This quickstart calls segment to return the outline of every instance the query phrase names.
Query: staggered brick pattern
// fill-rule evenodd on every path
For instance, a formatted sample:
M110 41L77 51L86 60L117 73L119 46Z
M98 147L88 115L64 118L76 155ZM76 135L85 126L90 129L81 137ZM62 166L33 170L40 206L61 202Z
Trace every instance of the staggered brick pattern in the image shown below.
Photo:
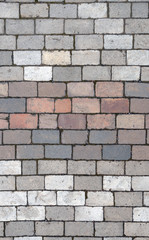
M0 240L133 240L149 240L149 19L148 10L149 0L33 0L0 0L0 166Z

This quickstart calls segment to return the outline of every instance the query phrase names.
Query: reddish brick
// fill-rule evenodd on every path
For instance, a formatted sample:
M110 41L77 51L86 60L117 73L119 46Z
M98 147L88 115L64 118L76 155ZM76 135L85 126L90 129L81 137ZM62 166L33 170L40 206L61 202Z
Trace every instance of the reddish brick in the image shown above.
M88 128L91 129L114 129L115 127L115 115L109 114L105 115L107 114L98 114L96 115L88 115L87 118Z
M132 159L137 160L149 160L149 146L133 146L132 149Z
M0 114L0 129L8 129L8 114Z
M66 94L66 84L64 83L39 83L38 87L39 91L39 96L42 97L64 97Z
M80 114L60 114L58 120L58 127L64 129L85 129L86 127L86 119L84 115Z
M131 99L130 105L131 107L131 112L136 113L149 113L149 99Z
M53 99L43 98L31 98L27 100L27 110L28 112L39 113L53 113L54 109L54 101Z
M15 129L32 129L37 128L37 124L38 120L37 115L27 114L11 114L10 117L10 128Z
M101 104L101 111L104 113L128 113L129 111L129 101L128 99L120 98L122 99L116 98L118 99L102 99Z
M99 113L100 111L100 103L98 99L94 99L84 98L80 99L82 98L74 98L72 101L72 111L75 113Z
M99 97L122 97L123 95L123 83L119 82L120 83L114 82L100 82L96 83L96 96Z
M55 112L58 113L67 113L71 112L71 100L69 99L57 99L55 102Z
M39 128L57 129L55 128L57 128L57 115L55 114L43 114L39 115Z

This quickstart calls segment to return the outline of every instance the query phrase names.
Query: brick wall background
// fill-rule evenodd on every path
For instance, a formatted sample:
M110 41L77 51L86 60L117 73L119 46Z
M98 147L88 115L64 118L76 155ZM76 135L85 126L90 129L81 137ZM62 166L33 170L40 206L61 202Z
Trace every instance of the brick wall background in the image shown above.
M149 29L148 8L149 0L54 0L4 0L0 0L0 164L0 240L55 240L149 240L149 112Z

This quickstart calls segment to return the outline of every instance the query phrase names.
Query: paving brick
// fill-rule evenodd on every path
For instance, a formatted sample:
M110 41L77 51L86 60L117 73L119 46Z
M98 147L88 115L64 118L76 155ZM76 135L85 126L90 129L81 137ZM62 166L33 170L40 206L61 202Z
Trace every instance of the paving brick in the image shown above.
M55 102L55 113L67 113L71 112L71 100L69 99L57 99Z
M52 207L46 207L46 218L49 220L56 220L58 221L63 220L67 221L72 220L74 220L74 208L72 207L64 207L54 206Z
M10 113L17 112L15 113L24 112L25 110L25 99L21 98L23 99L7 98L8 99L4 98L2 99L1 97L0 99L0 112L5 113Z
M0 129L8 129L8 114L0 114Z
M145 144L145 131L143 130L119 130L118 135L118 142L121 144Z
M0 67L0 81L19 81L23 80L23 68L21 67Z
M73 149L73 159L87 160L94 159L92 160L97 160L101 159L101 146L99 145L100 146L96 145L87 145L85 146L74 146Z
M8 95L8 84L6 83L0 83L0 97L7 97Z
M16 220L16 211L15 207L0 207L0 220L3 221L12 221Z
M145 193L144 194L144 204L145 206L149 206L149 193L147 192Z
M12 65L12 52L10 51L0 51L0 66L8 65Z
M45 216L45 208L42 206L28 206L26 207L18 207L17 210L17 219L20 220L44 220Z
M79 67L54 67L53 72L53 81L64 82L77 81L81 81L81 68Z
M42 54L42 63L46 65L69 65L71 62L70 56L70 52L68 51L43 51Z
M37 95L37 85L36 83L32 83L18 82L11 82L13 83L9 83L9 96L12 97L36 97Z
M149 231L149 224L147 223L125 223L124 230L125 235L128 236L141 236L148 237Z
M140 69L139 67L131 66L133 67L127 66L118 66L116 67L112 67L112 80L123 81L138 81L140 77Z
M11 36L3 35L4 36L0 36L0 49L3 50L14 50L16 47L16 37L15 36Z
M77 16L77 5L73 4L69 5L71 4L64 4L66 5L60 4L51 4L50 7L50 17L57 18L76 18Z
M66 36L60 35L62 36L57 35L49 36L50 35L46 36L45 41L46 49L50 49L52 50L56 49L59 50L66 49L70 50L68 49L73 49L73 37L71 36Z
M4 144L30 144L31 142L31 132L27 130L7 130L3 132L3 140Z
M4 190L2 191L7 190L15 190L15 176L1 176L0 179L0 189L1 191Z
M75 38L75 48L78 49L102 49L103 47L103 36L101 35L76 35Z
M36 231L35 232L38 237L38 235L47 236L54 236L52 235L61 236L63 235L63 223L61 222L37 222L35 223L35 227Z
M137 49L148 49L149 44L148 39L149 41L149 36L147 35L135 35L134 40L134 48Z
M125 87L125 92L126 96L136 97L140 97L147 98L149 97L148 86L148 84L144 83L138 84L140 83L133 83L133 86L132 83L127 83Z
M37 18L36 23L36 33L39 34L59 34L63 33L63 20L61 19L40 19L38 20Z
M76 161L72 160L74 161L69 161L68 164L68 172L69 174L84 175L84 174L89 175L95 175L95 161Z
M149 160L149 147L147 146L133 146L132 151L132 159L141 160Z
M144 117L143 115L135 114L127 115L123 114L125 115L118 115L117 118L117 128L133 129L140 129L144 128Z
M82 51L72 51L72 65L98 65L100 60L100 53L99 51L91 50L86 50Z
M141 33L139 34L144 33L148 33L149 31L149 20L147 19L126 19L126 23L125 32L128 33L135 33L133 34Z
M4 223L1 222L0 225L0 236L4 236Z
M75 236L73 235L80 236L93 236L93 223L77 222L68 222L65 224L65 228L66 236Z
M119 98L115 99L117 98L113 99L108 98L106 99L102 99L101 104L101 112L106 113L128 113L129 111L129 100L125 98L126 99L122 98Z
M40 65L41 63L41 52L39 51L15 51L13 54L14 60L14 64L19 65Z
M131 178L127 176L104 176L103 181L103 188L104 190L119 191L130 191L131 187Z
M149 208L143 207L139 207L141 208L134 208L133 211L133 220L136 221L147 222L149 217L148 218L149 214Z
M6 20L6 33L9 34L16 35L16 34L20 35L25 34L34 34L34 21L32 20L27 20L19 19L21 20L13 19L15 20L10 19L12 20ZM22 27L23 24L23 29Z
M17 177L17 190L43 190L44 188L44 177L42 176L19 176L21 177Z
M50 81L52 78L52 69L51 67L47 67L43 66L45 67L25 67L24 70L24 80L31 81Z
M131 99L131 112L136 113L149 113L149 99L139 99L135 98L137 99Z
M130 35L105 35L104 38L104 45L105 49L131 49L132 47L132 36ZM135 63L134 65L136 65Z
M98 115L88 115L87 117L88 129L114 129L115 127L115 116L111 114L99 114L101 115L96 114Z
M7 159L5 160L9 159L12 160L10 159L15 159L15 146L8 145L6 146L7 145L3 146L1 144L0 149L0 159Z
M56 193L53 191L29 191L28 194L28 199L29 205L56 205Z
M133 3L132 6L132 17L135 18L148 18L148 13L147 8L148 10L148 5L147 3L143 3L139 2L141 3Z
M89 81L94 80L94 81L97 80L110 80L110 67L104 66L86 66L84 67L83 68L83 80L91 80Z
M132 51L127 51L127 59L128 65L148 65L149 63L149 55L148 57L149 53L148 50L130 50Z
M6 227L5 230L6 236L19 236L19 237L21 236L28 235L32 236L34 233L34 223L32 222L26 222L28 221L24 222L18 221L16 222L10 222L6 223Z
M90 143L97 144L107 144L116 143L116 131L103 130L103 131L92 130L91 132L90 130L89 141Z
M110 51L106 50L108 51L102 51L102 56L101 60L103 65L125 65L126 60L126 56L124 51L120 51L114 50Z
M78 221L103 221L103 208L101 207L88 207L84 206L86 207L76 207L75 210L75 220Z
M86 120L84 115L82 114L60 114L58 120L58 127L61 129L85 129L86 127Z
M45 146L45 156L46 158L57 159L70 159L71 157L71 152L72 150L70 145L48 145L50 146Z
M148 176L142 177L144 176L140 176L138 177L133 177L132 180L132 189L135 191L148 191L149 187L149 178Z
M48 17L48 5L46 4L22 4L20 9L21 11L21 17L24 18L39 18Z
M6 192L0 192L0 206L11 206L26 205L27 201L26 194L26 192L15 191L11 192L12 191L8 191Z
M10 117L10 128L13 129L32 129L37 128L37 115L27 114L11 114Z
M147 161L138 161L134 160L136 161L130 161L126 163L126 174L129 175L141 175L139 176L144 175L144 176L146 175L147 177L148 173L148 170L147 170L149 166L149 162Z
M131 149L129 145L111 145L107 146L103 146L103 159L112 160L129 160L131 155Z
M113 199L113 194L110 192L99 191L98 193L98 191L94 192L89 191L87 195L86 204L86 205L91 206L112 206L114 204Z
M63 83L39 83L38 88L38 93L40 97L64 97L66 94L66 85Z
M105 207L105 220L108 221L132 221L132 208L120 207Z
M54 143L52 144L57 143L59 143L59 131L55 130L33 130L32 135L32 142L35 143L48 144L49 142L49 144Z
M21 173L21 162L19 161L0 161L0 175L20 175Z
M0 34L4 34L4 20L0 19Z
M38 162L38 173L41 174L66 174L66 161L62 160L42 160Z
M122 97L123 95L123 83L117 82L97 82L96 85L96 96L99 97Z
M91 3L89 4L80 4L78 8L78 16L81 18L103 18L107 17L107 5L104 3Z
M24 160L26 161L23 161L22 167L23 175L32 175L36 174L36 161L28 160L30 161Z
M93 99L85 98L79 99L81 98L73 98L72 103L72 112L77 113L99 113L100 111L100 104L98 99Z
M62 175L64 176L46 176L45 179L45 188L51 190L72 190L73 188L73 176L66 176Z
M140 192L116 192L115 195L115 205L118 206L142 206L142 193Z
M68 34L92 34L93 32L93 20L87 19L86 20L82 19L73 19L71 20L66 20L65 23L65 33Z
M123 32L123 20L121 19L97 19L99 20L95 20L95 33L106 34L106 33L119 34Z
M103 222L101 223L95 223L95 236L112 236L110 237L117 236L122 236L123 234L123 227L122 223L107 222Z
M74 181L75 185L75 190L101 190L102 188L102 178L99 176L100 177L96 176L76 176Z
M110 18L130 18L131 8L131 7L130 3L123 3L117 2L119 3L110 3L109 6L109 12Z
M1 1L0 6L0 10L1 8L0 14L0 18L19 18L19 4L17 3L2 3Z
M124 173L124 162L120 161L109 161L105 160L107 161L98 161L97 164L97 174L102 175L123 175Z
M27 100L27 111L31 113L52 113L54 110L54 100L49 98L31 98Z
M44 45L44 37L39 35L40 36L36 36L32 35L30 36L18 36L17 41L17 49L30 50L34 50L35 48L35 50L39 49L43 49ZM10 41L13 41L13 38L16 38L12 36L12 40Z
M20 159L18 158L23 159L32 159L43 158L44 154L43 151L43 149L44 151L43 146L37 145L32 145L34 146L28 145L20 145L22 146L18 146L17 149L17 158Z
M89 97L94 96L94 87L93 83L87 82L83 82L77 83L77 82L75 83L69 83L67 84L67 88L68 96L71 97L83 97L87 96Z
M78 131L70 130L64 130L62 133L61 137L63 145L64 144L83 144L87 143L88 132L86 131L80 131L76 130Z
M53 115L47 114L40 114L39 119L39 128L44 129L44 128L55 129L57 128L57 115L53 114L55 115L51 114Z

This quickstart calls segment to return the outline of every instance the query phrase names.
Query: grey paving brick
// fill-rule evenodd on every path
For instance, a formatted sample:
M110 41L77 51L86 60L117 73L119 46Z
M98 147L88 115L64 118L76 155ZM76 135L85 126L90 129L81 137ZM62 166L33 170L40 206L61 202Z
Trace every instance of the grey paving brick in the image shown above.
M33 35L31 36L18 36L17 41L17 49L25 49L23 50L32 49L30 50L37 49L43 49L44 45L44 36L37 36L39 35L35 36Z
M99 176L100 177L96 176L76 176L75 179L75 190L89 190L93 191L93 190L97 191L98 190L102 190L102 178Z
M90 131L89 140L90 143L97 144L107 144L116 143L116 131L112 130L112 131L105 130L101 131L94 130Z
M86 19L88 20L78 19L76 20L74 19L70 20L66 20L65 23L65 33L68 34L92 34L93 32L93 20L90 20Z
M54 67L53 72L53 81L60 81L64 82L75 81L81 81L81 68L79 67Z
M23 80L23 68L21 67L0 67L0 81L19 81Z
M43 146L39 145L32 145L34 146L28 145L21 145L23 146L18 146L17 149L17 158L20 159L18 158L23 159L39 159L44 157L44 150Z
M71 4L64 4L66 5L60 4L51 4L50 7L50 17L59 18L76 18L77 16L77 5L73 4L69 5Z
M31 131L25 130L7 130L3 132L3 143L6 144L30 144L31 142Z
M132 221L132 208L124 207L105 207L105 220L108 221Z
M9 146L4 145L6 146L0 146L0 159L14 159L15 157L15 148L16 147L12 146L7 145Z
M60 49L58 50L67 49L73 49L73 37L71 36L66 36L60 35L62 36L56 35L52 35L54 36L46 36L45 41L46 50L47 49Z
M33 130L32 137L33 144L34 143L42 143L40 144L44 143L42 144L46 143L45 144L49 143L53 144L51 143L55 144L53 143L59 143L59 131L57 130Z
M67 169L66 162L67 161L61 160L40 160L42 161L38 161L38 174L66 174Z
M25 160L27 161L23 161L22 169L23 173L23 175L32 175L36 174L36 161L28 160L30 161Z
M71 155L72 149L70 145L64 145L66 146L60 145L50 145L52 146L48 145L50 146L45 146L45 156L46 158L61 159L70 159L71 157Z
M4 34L4 20L0 19L0 34Z
M110 67L102 66L86 66L84 67L83 68L83 80L91 80L89 81L94 80L110 80Z
M129 145L112 145L110 146L103 146L103 159L112 160L126 160L130 159L131 151L131 149Z
M132 17L135 18L148 18L148 3L142 3L144 2L140 3L142 2L138 3L133 3L132 6Z
M69 174L84 175L95 175L95 161L76 161L72 160L74 161L69 161L68 164L68 172Z
M36 20L36 33L39 34L59 34L63 33L63 20L61 19L39 19L41 20Z
M63 235L63 222L37 222L35 223L35 227L36 231L35 232L38 237L38 235L47 236L54 236L52 235L61 236Z
M16 178L18 179L16 180L17 184L17 190L43 190L44 188L44 177L42 176L21 176Z
M14 83L10 83L9 86L9 96L12 97L36 97L37 95L37 84L35 83L19 82L12 82Z
M93 236L93 223L77 222L66 222L65 227L65 232L66 236L75 236L73 235L78 236Z
M134 84L130 83L126 83L125 90L125 92L126 96L135 97L144 97L148 98L149 96L149 85L145 83L132 83Z
M52 207L46 207L46 216L47 220L66 221L74 220L74 208L72 207L64 207L54 206Z
M20 112L24 112L25 110L25 99L18 99L12 98L2 99L1 97L0 102L0 112L7 113Z
M48 17L48 5L46 4L39 4L35 3L37 4L22 4L20 8L21 16L23 18L39 18Z
M126 19L125 32L128 33L148 33L149 31L149 19Z
M123 3L117 2L119 3L111 3L109 4L110 18L130 18L131 8L131 4L129 3Z
M1 176L0 179L0 189L1 191L8 190L15 190L15 176Z
M15 222L10 222L6 223L6 228L5 230L6 236L19 236L19 237L21 236L28 235L32 236L34 233L34 223L30 221L28 222L22 222L19 221Z
M142 193L140 192L116 192L115 195L115 205L118 206L142 206Z
M34 21L32 20L24 20L20 19L22 20L6 20L6 33L9 34L16 35L16 34L20 35L25 34L34 34Z
M108 222L104 222L102 223L95 223L95 236L107 236L111 237L116 236L122 236L123 234L123 224L121 223Z
M0 14L0 18L19 18L19 4L17 3L0 3L0 10L1 8Z
M102 51L102 55L101 58L102 64L107 65L125 65L126 63L126 56L125 51L118 51L114 50L108 51L108 50L106 51Z
M64 130L62 133L61 137L62 139L62 143L65 144L83 144L87 143L88 132L86 131L78 131L68 130Z
M11 36L3 35L4 36L0 36L0 49L3 50L12 50L16 49L16 37L15 36Z
M103 36L101 35L76 35L75 38L75 48L78 49L102 49L103 47Z
M12 65L12 52L10 51L0 51L0 66L2 66L7 65L5 66L9 65Z
M97 160L101 159L101 146L99 145L100 146L96 145L87 145L85 146L74 146L73 149L73 159L87 160L94 159L92 160Z

